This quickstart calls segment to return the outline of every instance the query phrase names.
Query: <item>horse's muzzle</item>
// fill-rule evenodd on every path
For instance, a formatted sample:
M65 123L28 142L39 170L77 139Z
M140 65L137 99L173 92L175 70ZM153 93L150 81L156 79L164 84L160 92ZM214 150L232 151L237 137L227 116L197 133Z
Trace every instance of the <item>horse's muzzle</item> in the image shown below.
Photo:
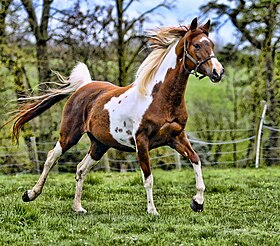
M219 82L222 78L224 73L224 69L221 69L220 73L219 74L215 68L214 68L212 73L210 77L211 81L215 83Z

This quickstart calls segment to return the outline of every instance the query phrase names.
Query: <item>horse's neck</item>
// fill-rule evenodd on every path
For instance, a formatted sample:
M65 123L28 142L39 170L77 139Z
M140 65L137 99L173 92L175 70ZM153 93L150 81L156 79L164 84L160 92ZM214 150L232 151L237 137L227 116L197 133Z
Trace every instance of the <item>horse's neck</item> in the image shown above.
M175 50L176 45L174 45L166 57L155 77L154 83L152 86L154 92L158 93L157 97L161 97L165 101L169 101L169 103L177 102L174 104L180 104L182 99L184 101L184 95L189 74L185 68L184 69L183 60L177 61L177 56ZM162 82L160 86L156 86L158 82ZM155 90L154 88L160 88Z
M183 65L182 61L177 64L175 68L173 69L168 70L167 74L166 74L164 82L162 85L160 92L161 96L167 100L175 101L179 103L181 101L179 100L184 100L184 95L186 88L187 82L189 75L189 74L185 69Z
M159 93L163 95L157 95L159 96L167 98L167 96L170 96L170 99L181 98L184 94L188 77L188 73L187 73L183 66L183 61L177 61L177 56L175 50L177 43L175 43L171 48L159 68L155 75L154 79L148 84L146 90L148 98L149 98L157 91L159 87L161 88Z

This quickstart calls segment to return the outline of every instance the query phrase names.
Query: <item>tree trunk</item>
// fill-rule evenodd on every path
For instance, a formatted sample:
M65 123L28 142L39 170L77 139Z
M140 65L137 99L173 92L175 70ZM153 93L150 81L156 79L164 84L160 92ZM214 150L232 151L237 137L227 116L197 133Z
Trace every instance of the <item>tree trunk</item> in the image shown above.
M275 3L271 2L268 9L268 16L265 20L267 28L265 34L265 41L263 50L264 54L265 68L265 74L267 94L267 100L269 103L269 107L268 114L270 126L274 127L278 125L279 118L278 109L280 105L276 97L276 93L278 92L279 86L273 78L274 70L274 61L275 57L273 56L274 52L273 51L272 44L273 32L275 28L277 12L277 6ZM276 163L278 156L277 150L273 149L278 145L279 132L271 130L269 136L268 145L265 151L265 155L267 165L271 165Z
M50 79L50 75L48 57L47 48L47 44L46 40L38 40L36 44L37 57L37 61L39 80L39 89L43 91L47 90L47 86L46 86L45 82L48 82Z
M123 21L123 0L118 0L116 1L117 9L117 19L118 17L117 24L118 44L117 48L118 56L118 71L119 69L118 82L119 86L123 86L125 82L125 59L124 48L124 44Z
M36 39L37 64L38 68L39 80L39 85L40 89L45 89L45 85L40 84L49 80L49 68L48 64L49 64L48 58L47 47L47 42L49 38L48 31L48 26L50 15L50 7L53 1L54 0L44 0L41 18L41 22L39 25L38 21L33 3L31 0L22 0L22 4L23 4L28 16L29 23L34 36Z

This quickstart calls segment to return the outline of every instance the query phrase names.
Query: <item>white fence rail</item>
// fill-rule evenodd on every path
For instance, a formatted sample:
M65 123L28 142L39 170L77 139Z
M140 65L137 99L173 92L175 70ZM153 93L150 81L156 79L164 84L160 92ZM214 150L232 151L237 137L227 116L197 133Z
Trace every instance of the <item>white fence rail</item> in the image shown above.
M261 125L259 133L254 129L236 129L214 130L188 132L189 139L202 161L203 165L227 165L239 167L256 165L258 168L260 162L266 160L280 161L280 155L271 157L264 156L262 153L267 150L268 147L263 146L260 136L271 131L275 131L280 132L280 128L263 125ZM24 143L18 146L0 146L0 172L5 172L5 170L13 169L16 172L26 172L36 170L39 172L43 164L48 151L53 148L55 142L44 142L46 143L36 142L34 137L31 142L31 147L33 151L33 164L30 163L30 155ZM123 158L119 158L118 154L114 155L110 152L103 157L100 165L95 168L98 169L125 171L132 171L139 168L137 159L135 154L130 153L126 156L122 154ZM178 155L179 154L170 148L160 152L151 152L151 163L153 167L157 167L169 169L190 165L189 161ZM78 163L88 151L87 146L79 144L65 153L65 157L59 160L59 167L67 169L72 166L73 171ZM280 153L280 146L273 146L269 149ZM201 136L209 136L209 134L217 139L202 138ZM231 139L234 133L235 138Z

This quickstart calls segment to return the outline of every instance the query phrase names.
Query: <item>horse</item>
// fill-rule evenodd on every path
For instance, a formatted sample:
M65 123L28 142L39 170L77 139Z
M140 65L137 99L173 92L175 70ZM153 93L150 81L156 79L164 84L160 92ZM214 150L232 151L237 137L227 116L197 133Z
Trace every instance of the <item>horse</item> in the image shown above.
M41 96L27 98L28 102L24 104L14 118L13 135L18 140L20 131L24 124L45 111L64 98L69 97L64 106L60 127L59 138L54 148L49 151L41 175L33 188L25 192L22 197L24 202L28 202L37 198L41 193L49 172L65 152L78 143L82 135L86 133L90 140L91 144L88 152L81 162L77 165L76 176L76 190L72 208L75 212L86 213L81 203L83 183L87 174L92 167L96 165L104 154L111 148L128 152L136 152L140 166L143 182L147 197L147 213L158 215L153 198L153 177L149 157L149 151L160 146L169 146L185 157L189 159L194 169L196 182L196 195L192 197L191 206L192 210L196 212L202 212L203 208L205 187L202 175L200 158L192 147L184 130L187 122L188 116L184 99L188 79L190 74L208 76L212 82L219 82L222 78L224 71L223 67L214 54L214 45L209 37L210 19L203 25L199 25L196 17L189 26L165 27L156 29L148 35L151 52L138 68L134 82L124 87L117 86L109 82L93 81L86 65L79 62L72 71L68 79L60 79L61 83L58 89L49 91Z

